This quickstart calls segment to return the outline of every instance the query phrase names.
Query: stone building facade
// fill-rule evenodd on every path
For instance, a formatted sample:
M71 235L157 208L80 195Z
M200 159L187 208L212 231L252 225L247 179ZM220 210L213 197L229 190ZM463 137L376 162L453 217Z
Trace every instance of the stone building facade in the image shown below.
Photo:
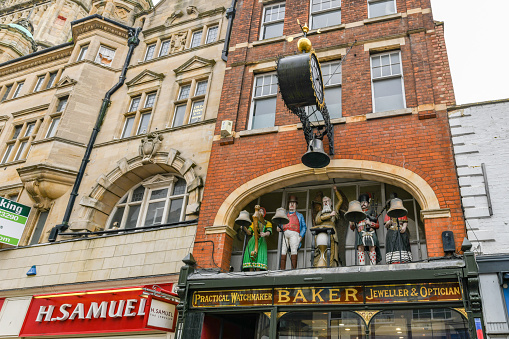
M464 338L475 333L474 322L481 323L480 303L474 280L464 275L468 271L475 275L473 252L467 251L463 260L457 261L466 232L450 134L447 110L455 101L444 39L444 24L434 20L429 0L273 1L244 0L237 3L226 71L204 194L203 206L198 224L192 261L187 259L179 281L184 338L213 338L218 333L230 333L222 338L287 337L338 337L343 335L357 337L399 336L405 338L426 335L431 328L417 327L419 320L428 319L437 334L439 326ZM300 159L308 149L301 121L285 105L278 83L278 59L298 54L297 45L305 23L309 30L307 34L321 67L327 107L333 129L334 152L327 167L307 168ZM377 231L382 259L376 266L360 266L355 235L343 217L349 202L359 199L360 193L367 193L382 226L385 214L383 208L397 194L408 212L412 263L386 266L387 231L383 226ZM248 238L236 222L248 222L239 214L244 209L252 215L257 204L266 209L266 220L271 220L280 206L288 210L290 200L298 202L297 210L307 225L297 256L297 269L291 270L290 260L280 261L284 242L275 225L264 241L267 245L267 272L247 272L243 264L254 256ZM333 206L342 199L334 235L327 244L336 243L339 267L316 268L318 220L314 215L317 198L321 203L321 196L331 197ZM403 285L422 289L422 284L451 282L451 273L466 288L462 297L468 307L461 316L456 313L462 307L458 300L449 304L429 304L410 299L398 300L390 298L406 295ZM350 293L369 295L369 288L385 289L392 283L397 292L379 292L388 297L381 303L349 297ZM309 106L306 111L315 126L324 126L322 113ZM467 324L463 330L441 322L440 318ZM331 139L323 138L326 153L330 152ZM203 272L204 267L219 273Z
M507 245L509 235L505 213L508 200L506 187L509 183L509 177L506 170L509 147L509 131L507 127L509 104L508 100L493 101L461 105L449 108L449 116L453 143L468 236L474 247L479 267L481 292L483 300L487 334L489 338L509 338L508 318L509 308L509 261Z
M8 55L0 65L0 197L32 207L23 235L17 247L0 244L0 337L30 336L30 313L38 299L34 296L51 293L55 299L82 291L112 289L127 293L134 287L154 291L171 290L178 277L179 263L192 247L199 214L226 64L221 58L228 24L225 14L229 1L161 1L154 7L150 1L62 1L51 2L2 2L0 10L1 33L12 38L2 38L2 55ZM41 335L84 334L94 330L87 325L68 330L41 328ZM73 205L69 204L70 195L83 162L87 164ZM165 332L137 328L151 338L167 338ZM107 326L93 333L111 332L119 336L124 330L108 330ZM18 23L22 18L31 23L32 32ZM94 128L100 128L95 141L90 143ZM50 238L56 225L62 225L56 237ZM85 157L88 144L92 146L87 161ZM105 295L100 292L85 292L92 295ZM44 47L35 52L33 44ZM71 216L63 224L67 210ZM109 100L105 100L107 91L112 93ZM58 324L66 326L63 317Z

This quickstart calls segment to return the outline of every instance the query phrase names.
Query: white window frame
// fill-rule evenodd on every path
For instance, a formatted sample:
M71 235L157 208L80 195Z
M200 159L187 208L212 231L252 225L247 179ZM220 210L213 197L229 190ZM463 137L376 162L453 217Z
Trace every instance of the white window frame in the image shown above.
M174 102L173 116L171 120L171 127L175 127L184 126L189 124L191 120L194 106L196 102L203 101L203 105L202 118L198 121L192 123L196 123L204 120L207 102L207 96L210 82L210 78L195 78L197 79L192 79L190 83L189 82L181 84L179 87L177 98ZM182 125L175 126L178 108L185 106L185 110ZM205 82L206 84L205 92L202 94L197 94L198 86L199 84L203 84ZM186 97L182 97L182 93L184 88L188 88Z
M283 31L281 36L285 35L284 34L284 21L286 14L286 2L278 2L280 3L276 3L269 5L264 6L262 13L260 29L259 36L259 40L262 40L269 39L264 37L264 34L265 26L270 25L277 23L282 22L283 26ZM265 16L267 9L272 8L278 6L282 6L280 5L285 5L285 14L283 18L274 20L267 22L265 22Z
M381 17L381 16L376 16L376 17L371 15L371 4L379 2L387 2L392 1L394 5L394 9L395 9L393 13L389 13L382 16L389 15L398 13L397 12L397 5L396 0L367 0L367 2L368 18L372 18Z
M79 53L76 62L80 61L84 59L87 53L89 45L87 44L88 45L81 46L80 51Z
M111 65L113 62L116 52L116 50L112 48L108 47L104 45L100 45L100 46L95 59L95 63L97 63L103 66L107 67L111 67ZM108 64L103 64L101 60L99 54L101 54L102 51L107 51L107 52L112 54L111 58L111 62Z
M151 119L152 119L156 103L157 103L158 94L157 90L153 90L134 95L130 99L128 106L124 115L124 120L119 138L123 139L136 136L142 134L148 133L150 129L151 125ZM145 130L141 130L143 118L149 114L148 123ZM151 106L148 106L148 101L151 96L155 96ZM137 99L139 100L135 110L133 110L133 102ZM128 131L127 127L130 125L127 123L133 119L131 128ZM143 101L143 106L141 104ZM141 132L145 131L145 133Z
M406 97L404 80L403 67L403 62L400 49L387 52L374 54L370 55L370 66L371 82L372 102L373 112L384 112L376 110L375 100L375 96L374 83L385 80L400 78L401 82L402 94L403 104L403 108L397 108L393 110L403 109L407 107L406 102ZM400 63L400 74L392 74L392 67L390 67L391 71L391 75L387 76L382 76L375 78L373 76L373 57L381 57L385 55L390 55L398 52Z
M255 98L256 90L256 82L257 78L267 76L274 76L276 80L276 85L278 84L277 81L276 73L275 72L271 72L269 73L264 73L255 75L253 81L253 90L252 94L250 111L248 123L248 130L252 130L253 119L255 106L255 100L271 98L273 97L276 98L276 102L275 113L274 112L275 116L277 112L277 85L275 93L271 93L267 95L263 95L256 97ZM275 126L275 122L274 120L274 125L272 126Z
M341 60L331 60L333 61L324 62L320 64L320 66L322 71L324 90L324 96L327 89L330 89L339 88L341 92L341 100L342 98L342 67ZM324 67L330 67L331 69L331 78L329 79L332 79L332 74L334 73L338 73L341 77L341 79L339 83L330 83L323 75L323 71ZM342 102L340 103L341 111L341 118L343 113L342 106ZM336 119L340 117L338 117L331 117L331 119ZM329 114L332 114L331 113L329 109ZM339 64L339 68L338 66L337 64Z
M314 20L314 15L328 13L335 12L339 12L340 19L340 23L337 25L341 24L342 20L342 11L341 13L342 8L341 3L342 5L341 0L339 0L339 4L340 3L338 7L332 7L328 9L323 9L313 12L312 8L313 4L313 0L310 0L310 20L309 18L310 24L310 29L317 29L313 26ZM330 25L328 26L322 26L325 27L329 27Z

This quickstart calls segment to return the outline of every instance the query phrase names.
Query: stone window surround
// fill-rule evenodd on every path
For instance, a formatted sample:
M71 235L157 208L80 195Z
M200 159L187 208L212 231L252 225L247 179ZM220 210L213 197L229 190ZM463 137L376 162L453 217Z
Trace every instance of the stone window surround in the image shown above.
M368 19L377 18L382 16L380 16L372 17L370 14L370 4L373 3L385 1L383 0L367 0L367 5ZM394 4L395 12L393 13L388 13L385 15L384 16L395 14L397 13L397 5L396 0L389 0L387 1L392 1ZM386 1L388 0L385 0Z
M156 106L159 98L160 92L160 86L152 86L150 87L141 89L134 91L129 91L128 96L129 100L126 101L123 115L124 117L118 127L116 135L118 135L118 139L124 139L129 137L138 135L137 130L138 130L142 115L149 113L151 114L147 128L147 134L150 130ZM129 136L123 138L124 131L128 118L133 117L131 116L136 116L133 124L133 128ZM156 96L153 105L150 107L145 108L146 101L149 94L154 94L155 92ZM137 97L140 97L140 102L139 102L137 110L132 112L130 110L132 100ZM137 129L134 129L135 125Z
M404 76L403 69L403 63L402 54L400 49L392 49L392 48L381 53L375 50L371 50L370 56L370 67L371 87L372 103L372 107L373 113L380 113L385 111L376 111L375 102L375 95L374 86L375 82L394 79L398 78L401 79L401 87L403 103L403 107L390 110L388 111L404 109L406 108L406 97ZM373 67L372 62L374 56L379 56L389 55L396 52L400 53L399 54L400 74L387 76L381 76L373 79ZM392 72L392 66L391 68L391 74ZM390 67L392 64L389 64Z
M39 117L37 118L32 118L12 124L12 129L9 135L9 139L6 141L5 146L2 150L0 162L4 165L12 163L18 161L25 160L30 150L32 142L36 138L43 120L43 119ZM27 131L27 126L34 123L34 127L29 135L25 135ZM17 126L21 126L20 132L16 138L13 138L15 129ZM19 153L21 144L24 144L21 154L17 154ZM10 149L6 159L4 159L8 150L10 145L13 147ZM15 157L18 157L18 159L14 160Z
M31 92L38 93L55 87L58 83L60 79L62 73L62 69L59 69L55 70L49 70L46 72L42 74L37 74L36 78L31 87L31 91L28 92ZM38 79L44 75L44 79L40 87L37 91L35 89L37 85ZM50 75L54 74L56 73L55 77L50 87L47 87L49 83L50 77Z
M255 100L262 99L260 100L271 98L276 98L275 116L277 113L277 98L279 89L276 89L277 92L266 95L259 96L255 96L256 85L256 81L259 77L276 75L276 83L278 87L277 76L273 69L269 71L265 72L256 73L253 75L253 79L252 92L250 98L250 106L248 119L247 130L251 131L252 130L257 130L252 128L253 122L253 118L255 111ZM275 126L270 126L265 128L260 128L263 129L270 128Z
M171 117L168 121L169 123L166 128L170 127L174 127L174 121L176 117L176 113L177 107L181 106L186 105L186 109L184 117L182 126L189 124L189 120L191 116L191 111L194 102L202 100L204 101L203 106L203 117L201 121L204 121L205 115L208 99L208 94L210 90L212 72L208 72L203 74L191 77L181 79L176 81L178 86L176 91L175 98L171 112ZM204 95L195 95L198 82L207 81L207 87ZM178 98L180 94L181 89L186 85L190 85L189 95L187 98L179 100Z
M112 68L117 50L118 49L110 45L106 44L101 41L98 45L97 48L97 49L93 55L95 55L93 61L95 63L99 65L104 66L110 68ZM99 51L101 50L101 46L102 47L106 49L114 51L113 52L113 56L109 65L106 65L96 61L99 56Z
M272 2L264 2L261 16L260 21L260 25L259 36L258 40L262 40L271 39L269 38L265 38L264 35L264 29L266 24L272 24L276 23L281 22L283 23L283 30L284 32L284 21L286 14L286 2L284 1L278 2L274 2L270 1ZM273 20L267 23L264 21L266 9L270 7L276 6L281 4L285 4L285 16L281 19Z

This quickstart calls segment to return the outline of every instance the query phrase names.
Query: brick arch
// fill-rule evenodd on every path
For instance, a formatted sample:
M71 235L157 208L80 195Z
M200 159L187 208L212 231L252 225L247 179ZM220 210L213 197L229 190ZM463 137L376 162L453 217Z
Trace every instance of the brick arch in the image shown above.
M201 191L203 184L201 177L197 175L194 169L196 165L191 159L187 159L182 156L178 150L172 149L168 152L159 152L154 155L151 163L146 163L141 155L130 159L124 158L120 159L112 170L108 173L97 178L96 183L91 190L89 194L81 198L78 216L78 220L71 222L71 230L81 231L82 230L94 230L104 228L109 215L120 198L130 189L135 185L152 176L165 173L174 173L184 178L186 182L189 195L187 204L190 214L197 214L201 201L202 196Z
M445 210L441 210L438 198L432 187L421 176L405 168L390 164L375 161L346 159L333 159L326 168L318 169L312 169L300 164L278 169L264 174L241 185L228 196L218 210L214 220L214 227L228 226L233 227L234 221L240 211L241 207L256 198L274 190L296 184L309 181L323 181L335 178L345 178L378 181L394 185L402 188L409 192L417 201L421 207L422 213L426 217L434 218L439 217L449 217L450 213Z

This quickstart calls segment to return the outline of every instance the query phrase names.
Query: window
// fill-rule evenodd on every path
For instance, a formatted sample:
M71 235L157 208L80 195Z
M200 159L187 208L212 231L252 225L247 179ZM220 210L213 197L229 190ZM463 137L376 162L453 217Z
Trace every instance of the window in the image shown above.
M319 28L341 24L341 0L311 0L311 29L319 29Z
M342 70L341 65L339 61L334 61L336 62L325 63L321 65L322 74L324 86L324 95L327 106L329 113L331 119L338 118L342 117L342 87L341 89L342 81Z
M67 104L68 98L67 96L60 98L57 107L56 112L62 112L65 108Z
M203 31L201 30L202 31L197 31L193 32L191 41L190 46L190 48L193 48L198 46L201 44L202 34L203 36Z
M251 108L251 114L249 124L249 129L257 129L274 126L275 122L277 88L277 78L275 74L268 74L264 75L260 75L255 77L252 103Z
M170 175L171 176L156 175L156 176L131 189L127 194L122 197L114 209L109 221L109 228L122 228L129 229L137 227L156 225L161 225L183 221L185 217L185 208L187 201L187 196L186 183L184 179Z
M36 135L39 124L39 121L31 121L15 126L13 131L12 138L7 142L6 149L3 156L2 155L1 164L6 163L11 161L15 161L25 159L28 155L30 148L32 142Z
M46 89L52 88L51 87L55 84L55 82L57 75L58 72L53 72L49 74L48 84L47 82Z
M24 82L19 82L17 85L17 86L13 95L12 98L17 98L19 95L22 88L23 88Z
M374 112L378 112L401 109L406 107L404 95L403 77L402 75L401 56L399 51L380 54L371 56L371 64L372 84Z
M145 61L151 60L153 58L156 46L155 42L154 44L148 45L145 57Z
M218 26L215 26L208 28L207 34L206 41L207 45L209 43L215 42L217 40L218 32Z
M79 53L77 60L78 61L80 61L84 59L86 54L88 50L88 45L84 46L82 46Z
M161 47L160 49L159 56L163 56L168 54L170 48L171 40L166 40L161 43Z
M45 75L41 75L43 76L39 76L36 83L34 90L34 92L37 92L41 90L43 83L45 79Z
M154 106L156 97L156 92L141 95L131 98L128 111L126 114L126 118L122 132L121 138L126 138L135 135L145 134L149 131L149 126L152 110ZM142 101L144 98L144 103L143 108L140 108L140 104Z
M203 120L204 112L204 106L208 83L208 80L197 81L193 80L191 84L182 85L179 90L179 94L175 103L175 108L172 127L176 127L181 126L187 123L195 123ZM194 96L190 94L194 92Z
M265 6L263 12L261 34L261 40L281 36L283 35L284 20L285 12L285 3L281 3L272 5L268 6Z
M95 62L100 64L104 66L111 66L111 64L115 54L115 50L101 45L99 49L98 53L96 57Z
M4 91L2 97L1 102L5 101L8 97L13 86L11 83L10 85L8 85L4 86Z
M55 136L61 117L59 116L57 117L52 118L49 129L48 130L46 136L46 138L50 138Z
M371 18L383 16L396 13L396 4L395 0L368 0L368 17Z

